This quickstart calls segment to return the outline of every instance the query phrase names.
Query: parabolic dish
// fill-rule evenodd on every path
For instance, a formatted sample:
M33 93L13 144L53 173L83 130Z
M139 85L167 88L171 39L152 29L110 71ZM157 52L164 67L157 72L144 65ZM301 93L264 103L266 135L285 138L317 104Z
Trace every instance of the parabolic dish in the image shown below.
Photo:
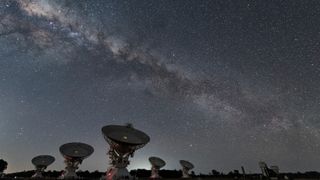
M194 168L194 165L191 163L185 160L180 160L180 164L184 167L190 170Z
M107 125L109 126L104 126L102 129L102 133L104 134L104 138L108 141L108 138L117 143L133 145L137 146L146 144L150 141L150 137L146 134L143 132L138 130L131 127L126 126L114 125Z
M68 143L61 146L60 147L60 152L64 157L69 158L78 158L83 159L91 155L94 151L93 147L90 146L90 145L82 143L75 142L73 143Z
M160 168L166 165L165 161L160 158L156 157L150 157L149 160L151 164L155 166Z
M32 164L36 166L48 166L54 162L55 160L56 159L52 156L48 155L41 155L34 157L32 160Z

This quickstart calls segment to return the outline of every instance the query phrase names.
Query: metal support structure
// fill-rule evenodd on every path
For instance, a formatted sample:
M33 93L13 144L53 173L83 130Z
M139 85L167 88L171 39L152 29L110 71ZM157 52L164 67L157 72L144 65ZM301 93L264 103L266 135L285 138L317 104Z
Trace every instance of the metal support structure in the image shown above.
M45 166L40 166L36 167L36 169L35 174L31 177L34 178L42 178L43 176L43 174L42 174L46 168Z
M125 153L121 153L117 151L114 147L119 146L116 144L112 144L110 147L110 149L107 154L109 156L111 167L107 170L106 179L109 180L125 180L132 179L131 175L130 175L128 169L127 171L127 166L130 164L129 159L130 156L133 157L134 150L130 150L129 152Z
M189 169L185 167L183 167L182 170L182 175L183 173L182 178L190 178L190 176L188 172L189 172Z
M159 167L153 166L152 166L151 171L151 177L150 178L156 179L157 178L161 178L159 175Z
M81 164L81 160L73 160L65 159L64 163L66 164L66 167L64 172L61 177L61 179L67 179L78 178L78 177L76 173L76 169L77 170L79 165Z

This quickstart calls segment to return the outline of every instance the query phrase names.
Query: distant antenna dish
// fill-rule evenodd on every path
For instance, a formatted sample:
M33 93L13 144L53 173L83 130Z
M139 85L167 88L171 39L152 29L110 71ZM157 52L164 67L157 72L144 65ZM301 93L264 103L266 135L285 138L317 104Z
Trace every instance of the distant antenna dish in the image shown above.
M52 156L48 155L41 155L34 157L31 161L34 166L35 166L36 170L35 174L31 177L36 178L42 178L43 176L42 174L47 167L52 164L55 160L56 159Z
M182 171L183 175L182 178L190 178L190 176L188 172L190 170L194 168L194 166L191 162L184 160L180 160L180 163L182 167Z
M110 125L102 127L102 132L106 141L107 141L110 147L108 154L111 161L111 167L107 170L107 174L106 176L107 180L131 179L131 177L126 167L129 163L129 156L133 157L135 151L140 148L144 147L150 140L149 136L143 132L133 128L132 124L129 124L125 126L117 125Z
M151 171L152 171L151 173L151 177L149 178L162 178L159 176L159 172L160 168L161 168L166 165L165 161L158 157L150 157L149 160L152 166Z
M245 170L243 166L241 166L242 173L243 175L243 179L245 180L246 178L246 174Z
M262 161L260 161L259 164L259 166L262 172L262 175L266 177L269 177L268 168L266 163Z
M76 168L77 170L80 163L81 164L83 160L91 155L94 151L93 147L87 144L76 142L72 143L68 143L61 146L59 150L65 159L66 168L64 173L60 178L64 179L71 178L77 178L76 172Z

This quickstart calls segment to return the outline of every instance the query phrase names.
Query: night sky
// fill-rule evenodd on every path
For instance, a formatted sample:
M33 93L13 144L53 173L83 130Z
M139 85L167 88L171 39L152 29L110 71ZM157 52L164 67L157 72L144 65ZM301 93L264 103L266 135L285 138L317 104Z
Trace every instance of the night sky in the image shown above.
M147 158L151 156L159 156L167 162L165 169L180 169L179 160L183 158L194 163L196 172L208 173L212 169L227 172L244 166L248 172L259 172L258 161L263 160L270 165L279 165L281 171L293 171L320 170L320 1L280 0L276 1L244 0L206 0L125 0L57 1L1 0L0 5L0 157L9 163L7 172L11 172L32 169L31 159L38 154L48 154L56 157L56 161L49 169L64 169L63 159L58 150L60 145L73 141L88 143L95 148L94 154L84 161L79 169L104 171L108 168L107 145L100 131L103 125L132 123L134 127L147 133L152 141L136 153L128 169L151 168Z

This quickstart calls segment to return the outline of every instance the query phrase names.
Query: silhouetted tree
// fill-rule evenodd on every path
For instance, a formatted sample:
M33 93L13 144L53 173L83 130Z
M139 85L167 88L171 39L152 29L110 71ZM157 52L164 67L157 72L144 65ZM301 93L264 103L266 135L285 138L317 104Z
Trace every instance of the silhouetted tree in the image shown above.
M142 169L137 169L136 173L137 177L150 177L151 175L151 171L150 170Z
M219 173L218 171L213 169L212 171L211 171L213 176L217 176L220 175L220 171Z
M9 174L5 175L8 177L13 177L11 178L15 177L24 178L28 178L32 176L32 174L33 176L35 172L34 170L31 170L27 171L17 172Z
M227 175L227 176L232 177L234 176L234 172L232 171L230 171Z
M63 171L58 171L54 170L52 171L45 171L43 174L43 176L48 177L56 178L60 176L61 176L62 172Z
M179 170L160 170L159 173L160 176L164 178L181 178L182 176L182 172L181 170L177 171Z
M196 176L194 171L191 171L191 177L195 177Z
M7 169L7 165L9 164L5 161L6 160L0 159L0 173L4 172L3 171Z

